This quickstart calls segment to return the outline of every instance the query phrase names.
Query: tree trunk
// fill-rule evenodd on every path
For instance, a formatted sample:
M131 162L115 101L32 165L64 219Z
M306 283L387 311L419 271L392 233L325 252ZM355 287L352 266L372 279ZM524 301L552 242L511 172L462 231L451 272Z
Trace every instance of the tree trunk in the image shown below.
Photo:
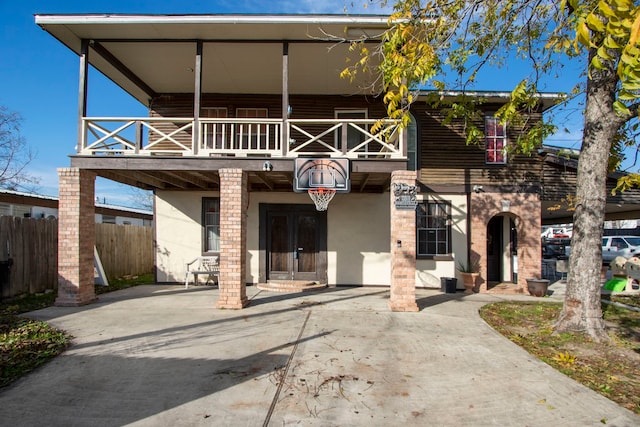
M601 308L601 285L600 272L602 263L601 242L603 232L607 197L606 185L609 156L612 142L622 122L613 109L617 77L611 63L609 68L602 70L591 69L591 76L587 82L584 130L582 146L578 164L573 234L565 300L562 311L555 326L555 331L575 331L584 333L598 341L608 340ZM590 52L590 61L594 52Z

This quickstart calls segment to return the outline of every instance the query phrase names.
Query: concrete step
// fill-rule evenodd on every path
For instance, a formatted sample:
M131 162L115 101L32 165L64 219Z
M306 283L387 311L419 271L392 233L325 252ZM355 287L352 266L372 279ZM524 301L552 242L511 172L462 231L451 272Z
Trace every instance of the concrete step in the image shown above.
M526 289L519 287L512 283L499 283L490 287L487 292L488 293L500 294L523 295L527 293Z
M288 293L312 291L326 288L327 284L320 284L312 281L280 280L271 280L266 283L260 283L257 285L257 289L275 292Z

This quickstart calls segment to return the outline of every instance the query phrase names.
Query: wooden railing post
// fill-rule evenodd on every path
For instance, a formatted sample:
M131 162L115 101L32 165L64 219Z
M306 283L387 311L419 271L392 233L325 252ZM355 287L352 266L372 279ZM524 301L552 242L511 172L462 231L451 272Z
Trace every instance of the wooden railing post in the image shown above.
M341 126L341 150L342 154L346 154L348 150L348 123L344 122Z
M135 151L134 149L135 154L139 154L140 150L142 147L142 133L143 135L142 128L142 123L139 119L136 122L136 134L135 147Z

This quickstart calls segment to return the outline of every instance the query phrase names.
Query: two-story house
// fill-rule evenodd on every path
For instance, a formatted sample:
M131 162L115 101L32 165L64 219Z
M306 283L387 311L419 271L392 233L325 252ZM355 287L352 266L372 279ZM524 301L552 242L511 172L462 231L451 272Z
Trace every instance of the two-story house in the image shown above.
M36 15L36 23L79 56L78 142L69 168L60 169L60 252L67 255L61 258L58 305L80 305L94 300L92 263L94 179L99 176L153 191L155 202L156 279L158 283L183 281L186 262L201 254L220 256L220 308L241 308L247 304L246 284L299 280L337 285L375 285L391 287L390 307L394 310L416 310L415 287L440 287L440 278L457 276L457 264L478 264L480 276L476 291L485 292L498 283L508 283L517 291L525 288L525 277L539 276L541 261L540 229L543 215L541 187L545 156L510 156L504 149L515 135L491 115L508 97L508 93L477 93L485 99L485 145L467 147L459 125L442 126L442 113L419 101L413 105L411 126L403 130L395 122L386 122L383 134L371 134L371 126L386 115L375 73L360 76L353 83L339 76L348 58L355 59L347 41L367 35L373 47L388 24L385 16L297 15L108 15ZM149 117L86 117L90 65L149 108ZM318 211L309 194L319 187L336 191L326 210ZM552 102L556 95L540 95L539 117Z

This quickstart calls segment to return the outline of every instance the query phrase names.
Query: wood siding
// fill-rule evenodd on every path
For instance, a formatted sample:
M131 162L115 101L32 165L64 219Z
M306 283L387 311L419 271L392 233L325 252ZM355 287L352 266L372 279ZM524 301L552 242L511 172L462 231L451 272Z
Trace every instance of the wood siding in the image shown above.
M419 163L420 172L419 177L420 182L427 187L443 187L448 186L462 188L468 192L473 185L489 187L509 187L512 191L518 187L529 191L539 186L544 158L536 154L530 156L509 154L507 165L486 165L484 145L466 145L462 122L455 122L449 125L443 125L444 113L428 108L423 104L416 104L411 111L417 121L420 144ZM508 128L508 141L514 141L517 137L515 130ZM485 111L495 111L500 105L487 105ZM484 129L484 121L480 120L476 124L480 129ZM541 114L534 114L531 118L538 119Z
M358 96L349 97L335 96L290 96L289 103L292 109L289 119L333 119L335 115L335 109L367 109L369 119L379 119L385 117L385 107L377 98ZM218 95L204 94L201 103L201 108L226 108L228 118L236 118L236 108L263 108L268 110L268 119L282 119L282 97L278 95ZM171 117L182 118L193 117L193 95L189 94L162 95L151 103L150 117ZM157 126L159 130L165 133L173 132L182 125L178 123L162 123ZM192 131L178 133L176 139L186 145L190 145ZM319 133L327 128L319 126L309 126L304 129L312 133ZM157 145L157 149L172 149L176 148L174 143L164 142ZM334 145L334 138L333 133L321 138L324 143ZM303 140L303 136L294 133L289 137L295 140ZM149 134L150 140L158 139L159 134ZM309 150L318 149L310 145Z
M542 186L541 199L547 201L558 201L564 199L569 195L575 195L575 191L577 183L577 161L551 155L547 157L542 176ZM607 180L607 203L622 204L640 204L640 189L635 188L629 189L623 192L617 192L615 195L611 194L617 183L618 174L610 174Z
M419 170L419 180L424 187L439 188L450 187L466 193L473 185L478 185L511 191L536 191L540 187L544 158L536 153L530 156L509 154L507 165L486 165L484 145L466 145L461 122L443 126L444 113L427 107L424 102L416 102L411 111L417 123L419 150L418 154ZM348 97L338 96L291 96L289 102L292 108L291 119L321 119L334 118L335 109L367 109L368 119L378 119L386 116L385 107L380 98L357 96ZM224 95L204 94L201 101L202 108L222 107L227 109L228 118L233 118L237 108L267 108L269 118L282 118L282 98L278 95ZM151 117L193 117L193 96L189 94L174 94L160 96L152 102ZM508 128L509 142L517 138L516 130ZM484 111L493 112L501 105L487 104ZM175 130L178 125L164 124L163 132ZM334 144L333 134L324 137L323 141L328 144ZM182 142L190 145L190 133L184 133ZM484 122L481 118L476 125L484 130ZM541 118L540 112L532 115L533 121ZM292 133L291 138L296 139L296 135Z

